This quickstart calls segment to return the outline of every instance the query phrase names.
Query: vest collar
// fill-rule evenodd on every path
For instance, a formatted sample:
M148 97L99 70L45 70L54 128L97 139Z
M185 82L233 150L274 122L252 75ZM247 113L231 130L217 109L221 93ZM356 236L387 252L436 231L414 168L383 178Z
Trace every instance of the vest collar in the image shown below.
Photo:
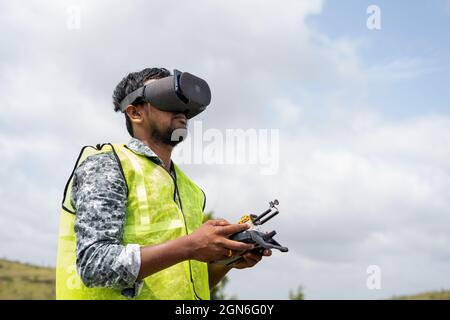
M138 154L143 155L149 158L155 162L161 165L164 163L162 161L155 152L148 146L140 140L135 138L131 138L131 139L126 146L129 149ZM170 172L172 175L174 172L174 166L173 161L171 161Z
M161 160L153 150L148 146L138 139L134 138L131 138L131 139L126 146L135 153L146 156L150 158L155 158L152 160L158 160L158 162L161 162Z

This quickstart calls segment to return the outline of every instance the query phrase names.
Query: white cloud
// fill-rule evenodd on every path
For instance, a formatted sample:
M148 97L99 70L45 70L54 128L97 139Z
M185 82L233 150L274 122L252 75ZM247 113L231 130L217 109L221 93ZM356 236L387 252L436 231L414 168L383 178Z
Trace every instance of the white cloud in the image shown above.
M299 123L301 115L302 107L287 99L279 99L274 101L274 109L278 110L280 120L282 124L294 124Z
M368 71L368 74L371 80L391 82L392 81L399 81L419 78L421 76L433 73L439 69L435 61L429 58L428 59L407 57L400 58L370 67Z

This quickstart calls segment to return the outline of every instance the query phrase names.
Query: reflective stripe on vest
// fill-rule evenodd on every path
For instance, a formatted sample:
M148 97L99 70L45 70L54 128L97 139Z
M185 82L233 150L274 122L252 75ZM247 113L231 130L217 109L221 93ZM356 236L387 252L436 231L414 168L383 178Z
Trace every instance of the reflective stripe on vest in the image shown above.
M90 147L83 148L75 168L89 155L105 152L113 152L120 163L128 188L128 197L123 239L123 244L155 245L191 233L202 224L204 196L202 190L194 183L174 164L176 180L161 166L155 163L145 156L136 153L122 145L115 145L106 144L96 148ZM89 288L84 285L76 270L75 237L74 229L75 211L70 202L70 196L72 181L72 175L66 185L63 203L63 208L61 213L56 276L56 293L57 299L127 299L117 290L106 288ZM132 299L210 299L207 263L192 260L188 260L177 264L154 274L144 279L144 284L138 296ZM180 201L176 202L177 194Z

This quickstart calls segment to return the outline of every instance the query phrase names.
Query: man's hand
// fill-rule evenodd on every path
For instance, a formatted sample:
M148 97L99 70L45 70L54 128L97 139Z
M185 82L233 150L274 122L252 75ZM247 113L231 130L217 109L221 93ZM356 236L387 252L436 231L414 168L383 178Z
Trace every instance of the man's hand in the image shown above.
M238 263L232 265L233 268L240 269L250 268L256 265L261 260L263 256L271 256L273 252L269 249L263 249L265 250L261 253L247 252L242 255L242 256L244 260Z
M189 255L192 259L205 262L215 261L225 259L230 257L230 252L253 250L254 245L231 240L227 238L233 234L248 229L250 225L244 224L230 224L225 220L209 220L193 233L187 236L189 238L190 248L190 253Z

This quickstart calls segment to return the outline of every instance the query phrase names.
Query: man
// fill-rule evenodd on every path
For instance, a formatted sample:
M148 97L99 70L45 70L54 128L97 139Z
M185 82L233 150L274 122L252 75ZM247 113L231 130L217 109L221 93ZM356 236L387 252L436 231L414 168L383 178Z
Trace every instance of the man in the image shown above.
M123 105L130 93L159 79L170 77L170 72L163 68L148 68L139 72L131 73L118 84L113 95L115 111L124 111L127 129L132 138L127 145L116 145L106 144L83 148L72 175L67 184L64 195L61 217L58 250L56 294L58 299L210 299L210 291L226 274L232 268L240 269L252 267L264 256L272 255L269 249L260 254L246 251L242 262L228 267L211 262L232 257L239 252L251 250L254 246L228 239L229 235L249 228L244 224L231 224L224 220L211 220L202 224L205 196L202 190L183 173L171 160L171 152L178 142L172 138L174 131L188 127L186 113L161 111L145 100Z

